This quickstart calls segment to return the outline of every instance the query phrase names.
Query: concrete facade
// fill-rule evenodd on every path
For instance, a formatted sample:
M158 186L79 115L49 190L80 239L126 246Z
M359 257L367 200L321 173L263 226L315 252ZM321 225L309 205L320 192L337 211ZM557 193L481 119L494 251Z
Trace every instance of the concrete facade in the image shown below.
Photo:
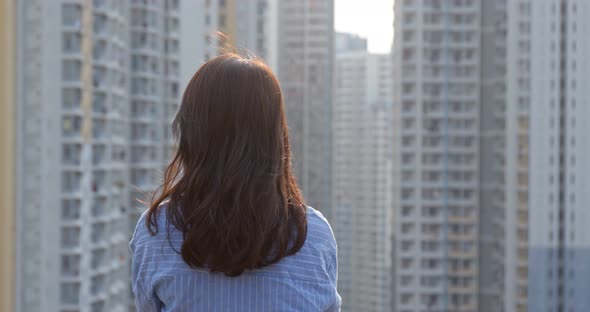
M4 221L0 232L0 311L14 311L16 264L15 250L17 245L16 228L16 198L15 194L16 180L16 145L17 137L15 120L16 114L16 71L15 64L16 54L15 19L16 7L14 1L2 0L0 4L0 44L3 48L0 51L0 104L0 144L2 148L0 152L0 219Z
M170 128L170 123L179 105L185 78L191 76L207 53L217 50L203 35L201 41L180 41L181 28L190 29L181 35L202 35L204 14L197 19L180 9L194 5L197 12L203 12L204 2L90 1L16 1L16 49L19 56L16 63L16 153L20 155L16 163L16 252L14 311L127 311L133 308L128 269L128 242L138 216L145 207L136 199L150 199L144 195L155 191L162 169L175 150Z
M304 194L307 204L321 211L328 219L332 220L332 135L331 131L332 115L334 39L334 0L301 1L297 0L277 1L277 31L276 35L277 57L277 65L275 69L282 87L290 130L290 141L294 157L293 161L296 176Z
M588 191L590 166L590 139L587 134L590 129L587 120L590 116L587 71L589 67L590 47L585 39L590 29L590 24L587 17L590 12L590 4L585 1L530 1L531 29L531 61L530 74L531 102L530 110L531 150L530 198L529 231L530 242L529 251L529 312L544 309L571 311L585 311L590 305L590 299L587 295L590 288L590 271L586 265L590 259L590 232L587 225L590 220L586 203L590 200Z
M339 246L339 279L338 288L343 300L342 311L391 311L391 295L392 267L391 258L393 217L391 191L392 166L391 119L392 80L391 59L390 55L374 55L353 46L349 51L342 50L336 55L335 70L335 84L333 136L334 156L334 191L333 195L334 211L332 224ZM346 34L337 34L342 38Z

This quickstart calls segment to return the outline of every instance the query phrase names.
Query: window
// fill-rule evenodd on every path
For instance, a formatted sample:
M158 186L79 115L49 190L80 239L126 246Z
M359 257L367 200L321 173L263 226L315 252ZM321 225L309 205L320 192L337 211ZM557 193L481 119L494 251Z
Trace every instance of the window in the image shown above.
M171 9L178 9L179 7L179 0L167 0L166 3L166 8Z
M106 224L104 223L97 223L92 225L91 230L91 239L93 243L101 243L105 241L106 228Z
M92 134L94 139L102 139L106 137L108 131L107 129L106 122L103 120L95 120L92 124Z
M92 216L95 217L101 217L106 215L108 211L107 208L107 202L106 198L102 197L103 198L95 198L93 199L92 208Z
M105 305L106 307L105 301L101 300L102 301L99 301L92 303L91 308L91 312L101 312L105 311Z
M80 246L80 228L78 227L63 227L61 233L61 242L63 247L68 248L75 248Z
M63 107L66 109L78 109L80 108L81 98L81 90L77 88L68 88L62 90L62 99Z
M103 40L97 40L94 42L93 51L93 59L96 60L100 60L104 59L107 53L107 43Z
M78 304L79 300L80 284L76 282L69 282L67 283L62 283L60 289L61 302L65 304Z
M61 261L61 272L63 275L70 276L78 276L80 272L80 255L63 255Z
M107 251L104 249L97 249L92 251L91 264L91 268L95 269L99 268L107 264Z
M106 68L102 67L97 67L96 65L93 69L93 73L92 77L93 81L93 86L98 88L99 87L107 87L108 85L108 77Z
M74 60L66 60L63 62L62 69L62 76L65 81L80 81L81 75L81 70L82 66L80 61Z
M93 4L94 8L103 8L105 6L106 0L93 0Z
M81 178L81 173L79 172L65 172L62 176L62 191L67 192L65 193L72 192L76 192L80 190Z
M105 284L106 280L104 275L97 275L99 276L92 277L91 282L90 291L92 295L98 295L103 292L105 288Z
M63 38L62 36L63 44L63 51L66 53L79 53L81 50L81 35L77 33L64 33Z
M94 33L99 34L101 34L105 33L107 29L107 25L108 21L106 16L101 14L95 14L94 17L94 23L93 25Z
M81 24L81 16L82 10L80 5L78 4L73 4L67 3L69 4L63 4L62 9L62 25L67 26L79 28Z
M171 32L178 31L179 27L179 23L178 19L174 18L168 18L167 21L167 25L168 31L173 31Z
M62 201L62 219L65 220L78 220L80 216L80 210L81 204L79 199L66 199Z
M411 215L413 211L413 207L411 206L403 206L402 209L402 216L409 216Z

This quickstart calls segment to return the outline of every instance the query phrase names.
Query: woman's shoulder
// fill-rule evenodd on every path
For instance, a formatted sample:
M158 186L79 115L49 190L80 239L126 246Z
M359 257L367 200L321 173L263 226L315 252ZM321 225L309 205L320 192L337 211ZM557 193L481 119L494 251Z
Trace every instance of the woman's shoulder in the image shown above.
M336 241L331 227L328 221L321 212L311 207L307 207L307 218L308 226L307 228L308 232L307 239L313 241L314 243L323 245L331 249L336 249Z
M152 218L148 220L148 215L149 209L142 212L136 224L135 230L130 244L137 245L145 245L147 248L153 245L161 248L162 242L167 242L168 240L175 245L182 242L182 234L167 222L166 217L166 211L167 203L162 203L153 214Z

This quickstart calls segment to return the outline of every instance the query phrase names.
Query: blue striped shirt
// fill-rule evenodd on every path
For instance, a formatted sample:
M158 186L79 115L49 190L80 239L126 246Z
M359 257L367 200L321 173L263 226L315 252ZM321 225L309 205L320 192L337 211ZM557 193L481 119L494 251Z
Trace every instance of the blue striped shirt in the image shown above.
M237 277L227 277L221 273L211 273L204 269L191 269L168 243L165 214L160 212L158 216L158 234L152 237L145 226L145 212L140 218L130 245L132 257L132 285L137 310L142 312L159 311L208 311L257 311L339 311L341 299L336 289L337 277L337 267L336 244L331 228L322 214L312 208L307 209L308 228L307 237L303 246L296 254L284 258L272 265L259 269L245 272ZM182 243L182 233L170 225L170 239L174 248L179 251Z

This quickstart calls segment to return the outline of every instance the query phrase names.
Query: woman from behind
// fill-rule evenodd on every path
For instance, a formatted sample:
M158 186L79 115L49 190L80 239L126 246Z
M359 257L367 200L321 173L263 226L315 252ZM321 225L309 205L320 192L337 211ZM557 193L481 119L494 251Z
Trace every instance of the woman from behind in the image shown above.
M138 311L339 311L341 301L336 289L337 270L336 243L329 225L321 213L306 205L292 172L288 130L280 85L271 70L261 61L232 54L224 54L205 63L195 74L185 90L180 108L173 123L173 131L178 143L176 154L165 172L163 182L149 208L140 218L130 245L132 256L132 286Z

